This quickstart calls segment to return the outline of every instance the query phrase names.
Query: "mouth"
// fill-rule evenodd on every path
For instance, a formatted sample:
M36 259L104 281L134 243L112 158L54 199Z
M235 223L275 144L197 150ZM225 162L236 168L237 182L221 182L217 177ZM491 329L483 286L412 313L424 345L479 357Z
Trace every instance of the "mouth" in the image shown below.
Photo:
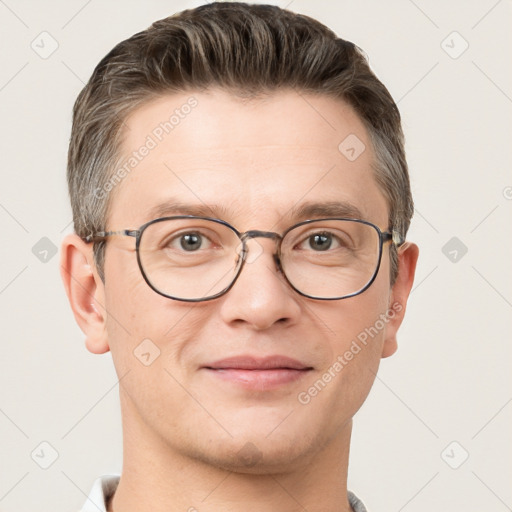
M210 363L201 367L216 378L226 382L240 386L246 389L265 391L294 382L304 377L314 368L294 359L284 356L277 355L262 358L247 356L240 356L224 359Z

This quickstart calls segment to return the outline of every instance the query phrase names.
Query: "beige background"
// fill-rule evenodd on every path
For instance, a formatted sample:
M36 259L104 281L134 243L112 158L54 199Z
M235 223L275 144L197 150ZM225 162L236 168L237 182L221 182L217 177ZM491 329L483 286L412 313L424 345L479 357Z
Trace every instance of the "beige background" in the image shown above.
M512 155L510 139L512 104L512 6L510 0L452 1L401 0L387 1L327 1L286 0L271 2L320 19L344 38L354 41L369 54L371 65L393 94L402 112L417 210L409 237L420 245L421 253L416 282L397 354L383 363L370 398L355 419L349 487L362 497L370 511L504 511L512 508L511 435L512 411L510 322L512 305L511 266ZM82 333L75 324L60 281L58 256L51 251L71 228L65 181L65 166L72 103L96 64L116 43L168 14L200 4L192 1L143 1L54 0L48 1L0 0L0 81L1 157L0 220L2 231L0 270L0 309L2 317L2 355L0 361L0 511L78 510L97 475L120 470L122 459L117 381L109 355L93 356L84 347ZM43 59L39 54L50 51L57 41L57 51ZM58 457L47 470L39 466L51 463L54 452Z

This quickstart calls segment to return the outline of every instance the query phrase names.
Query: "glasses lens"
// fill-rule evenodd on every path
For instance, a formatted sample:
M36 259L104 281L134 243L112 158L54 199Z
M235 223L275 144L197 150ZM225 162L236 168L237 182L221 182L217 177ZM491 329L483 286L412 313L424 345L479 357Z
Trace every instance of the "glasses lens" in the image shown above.
M289 231L283 240L281 248L281 262L283 270L291 284L302 293L315 298L339 298L361 292L372 280L379 264L380 238L378 230L373 226L362 222L347 220L322 220L307 223L296 227Z
M153 288L163 294L177 299L190 300L205 299L214 296L228 288L235 279L241 260L239 256L240 241L236 233L224 224L210 220L185 218L162 220L149 225L145 229L140 240L139 255L142 270L147 280Z

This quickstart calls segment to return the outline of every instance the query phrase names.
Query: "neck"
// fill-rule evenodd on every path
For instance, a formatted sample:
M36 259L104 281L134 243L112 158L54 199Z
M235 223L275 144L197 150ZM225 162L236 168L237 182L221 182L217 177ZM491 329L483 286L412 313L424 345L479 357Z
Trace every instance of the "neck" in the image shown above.
M221 510L252 512L297 512L305 510L312 512L347 512L351 510L348 501L346 488L351 422L347 423L319 452L303 458L278 471L254 468L252 473L231 471L189 456L176 448L172 447L153 431L132 410L128 416L125 400L121 399L123 418L123 464L122 475L116 492L108 507L108 512L211 512Z

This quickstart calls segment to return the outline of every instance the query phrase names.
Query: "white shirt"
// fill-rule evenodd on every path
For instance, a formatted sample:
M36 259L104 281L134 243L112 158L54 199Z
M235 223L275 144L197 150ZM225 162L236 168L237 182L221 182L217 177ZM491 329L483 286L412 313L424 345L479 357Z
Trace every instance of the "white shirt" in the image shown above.
M107 502L114 494L120 479L120 475L103 475L94 482L92 489L86 501L80 511L81 512L107 512Z
M107 502L114 494L120 479L120 475L105 475L96 479L86 502L80 511L81 512L107 512ZM368 512L363 504L352 492L348 491L348 496L349 502L354 512Z

